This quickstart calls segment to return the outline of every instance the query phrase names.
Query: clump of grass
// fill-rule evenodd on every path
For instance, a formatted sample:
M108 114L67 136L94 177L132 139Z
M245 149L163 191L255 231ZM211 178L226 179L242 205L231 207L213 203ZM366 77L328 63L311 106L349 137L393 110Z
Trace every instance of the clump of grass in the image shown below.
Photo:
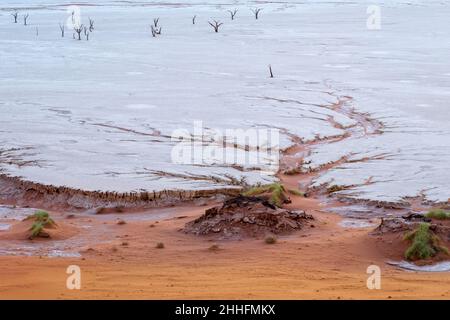
M44 228L52 226L56 224L52 218L50 217L48 212L42 210L38 210L32 215L26 218L29 219L34 219L34 222L30 228L31 234L29 238L32 239L39 236L48 236L48 235L44 233Z
M277 238L273 236L267 236L264 241L265 241L266 244L275 244L277 242Z
M441 220L445 220L450 219L450 211L446 211L442 209L432 209L425 215L426 217Z
M345 190L345 188L346 187L337 185L333 185L327 188L327 193L329 194L340 191Z
M289 189L288 192L294 195L304 197L305 195L304 193L298 190L293 189Z
M278 207L282 207L283 203L288 202L289 198L286 194L286 191L283 185L279 183L272 183L272 184L261 186L257 186L250 189L243 193L244 196L255 196L260 195L266 193L270 194L269 202L273 205Z
M215 244L211 245L208 249L210 251L211 251L215 252L220 250L220 249L219 245Z
M408 260L412 260L427 259L432 257L441 252L448 254L448 250L446 247L440 246L439 242L439 238L430 230L430 223L420 223L417 229L406 234L404 238L406 240L412 241L411 245L405 252L405 258Z
M165 248L165 247L164 243L160 242L159 241L156 245L156 246L157 249L161 249Z

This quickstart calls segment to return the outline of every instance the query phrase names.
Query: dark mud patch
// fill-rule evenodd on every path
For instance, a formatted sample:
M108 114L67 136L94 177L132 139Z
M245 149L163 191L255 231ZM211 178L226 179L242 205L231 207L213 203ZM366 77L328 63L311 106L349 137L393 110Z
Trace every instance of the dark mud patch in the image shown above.
M248 237L263 237L269 234L274 234L279 235L288 234L301 229L312 221L313 217L303 211L292 211L278 208L271 204L265 198L255 197L238 196L225 201L223 205L214 207L205 211L203 215L197 219L186 224L183 230L185 233L189 233L197 235L215 235L220 238L225 239L238 239Z

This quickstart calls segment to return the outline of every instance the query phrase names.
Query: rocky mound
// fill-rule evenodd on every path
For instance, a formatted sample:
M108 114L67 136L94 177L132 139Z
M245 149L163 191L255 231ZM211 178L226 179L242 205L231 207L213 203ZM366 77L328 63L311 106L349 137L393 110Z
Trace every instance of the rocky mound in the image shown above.
M380 243L380 249L384 252L386 256L397 260L402 258L419 264L428 264L443 260L448 260L450 244L450 220L444 220L434 219L421 214L411 212L401 217L395 217L383 218L379 226L370 233L376 237Z
M371 234L379 236L380 235L395 234L401 232L405 232L414 230L422 223L430 223L430 229L435 232L442 236L446 239L450 240L450 223L448 222L436 220L429 218L424 215L416 213L411 212L401 217L383 218L380 224Z
M205 214L195 220L190 222L185 225L184 232L199 235L206 235L213 234L220 235L221 238L239 238L248 236L253 237L264 236L268 234L286 234L301 228L314 218L303 211L292 211L278 208L267 201L266 199L258 197L239 196L225 201L222 206L214 207L205 211Z

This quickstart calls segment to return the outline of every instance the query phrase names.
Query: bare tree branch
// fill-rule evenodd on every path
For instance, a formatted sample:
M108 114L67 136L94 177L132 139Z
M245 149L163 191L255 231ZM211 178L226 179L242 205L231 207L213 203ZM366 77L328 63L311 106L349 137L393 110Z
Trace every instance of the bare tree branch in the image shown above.
M256 21L259 17L259 14L262 9L260 8L254 8L256 9L252 9L253 14L254 13Z
M83 32L84 28L83 23L82 25L74 27L74 30L75 32L78 36L78 40L81 40L81 33Z
M65 35L65 28L64 24L59 24L59 27L61 31L61 37L64 37Z
M219 21L213 20L214 23L213 23L209 21L208 20L209 25L211 25L214 29L215 32L218 33L220 26L224 24Z
M157 35L161 35L161 31L162 29L161 27L157 28L153 26L155 25L151 25L151 32L153 37L156 37Z
M274 75L273 74L271 65L269 65L269 68L270 78L274 78Z
M25 14L27 15L24 15L23 20L24 18L24 25L27 26L27 21L29 17L29 14Z
M18 12L17 11L11 14L14 18L14 23L17 23L18 17Z
M197 16L195 14L192 19L192 24L195 25L195 21Z
M89 31L92 32L93 32L94 28L94 20L90 18L89 19Z
M238 9L233 9L235 10L228 10L229 14L230 12L231 20L234 20L234 18L236 14L238 11Z

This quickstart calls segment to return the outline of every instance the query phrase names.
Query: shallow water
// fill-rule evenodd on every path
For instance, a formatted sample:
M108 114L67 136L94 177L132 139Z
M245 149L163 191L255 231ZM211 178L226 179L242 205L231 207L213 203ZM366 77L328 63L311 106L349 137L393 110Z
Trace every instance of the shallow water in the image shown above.
M343 219L343 220L339 222L339 225L344 228L356 228L356 229L360 228L364 228L375 227L376 225L376 223L371 222L367 220L359 219Z
M94 17L96 28L88 41L74 41L69 30L62 40L58 26L68 18L64 0L6 0L0 6L0 169L7 174L42 183L91 190L127 191L174 189L204 189L224 186L244 178L250 183L274 181L274 176L255 169L272 170L275 160L269 157L242 169L223 164L216 158L204 164L181 164L173 161L171 153L177 142L169 139L174 130L193 131L194 121L201 120L204 128L225 130L231 128L281 128L279 146L283 149L292 143L290 136L295 135L307 140L344 133L343 129L330 125L330 118L345 128L354 125L356 120L326 107L336 103L341 96L352 96L349 105L384 122L383 134L367 136L361 133L335 143L317 145L307 159L310 163L304 166L314 168L347 155L352 162L338 166L319 177L314 184L330 183L355 186L340 193L349 197L388 201L421 195L432 201L446 201L450 196L450 138L448 102L450 95L450 71L448 38L450 5L439 1L381 1L382 30L368 30L366 26L368 0L342 3L308 1L300 3L259 4L243 2L176 3L156 4L152 1L126 2L99 1L103 6L85 6L81 8L82 19ZM19 12L30 12L29 26L11 23L11 7L34 7ZM150 37L149 26L153 17L159 17L165 33L157 39ZM218 34L213 33L206 21L211 18L219 19L225 23ZM248 9L255 6L263 7L260 20L255 21ZM231 23L226 10L232 7L240 8L236 20ZM275 78L268 78L268 64L273 66ZM195 13L198 17L195 27L190 21Z
M450 261L447 261L441 262L431 265L418 266L412 263L410 263L405 261L395 262L391 261L386 263L393 265L406 270L422 272L450 272Z

